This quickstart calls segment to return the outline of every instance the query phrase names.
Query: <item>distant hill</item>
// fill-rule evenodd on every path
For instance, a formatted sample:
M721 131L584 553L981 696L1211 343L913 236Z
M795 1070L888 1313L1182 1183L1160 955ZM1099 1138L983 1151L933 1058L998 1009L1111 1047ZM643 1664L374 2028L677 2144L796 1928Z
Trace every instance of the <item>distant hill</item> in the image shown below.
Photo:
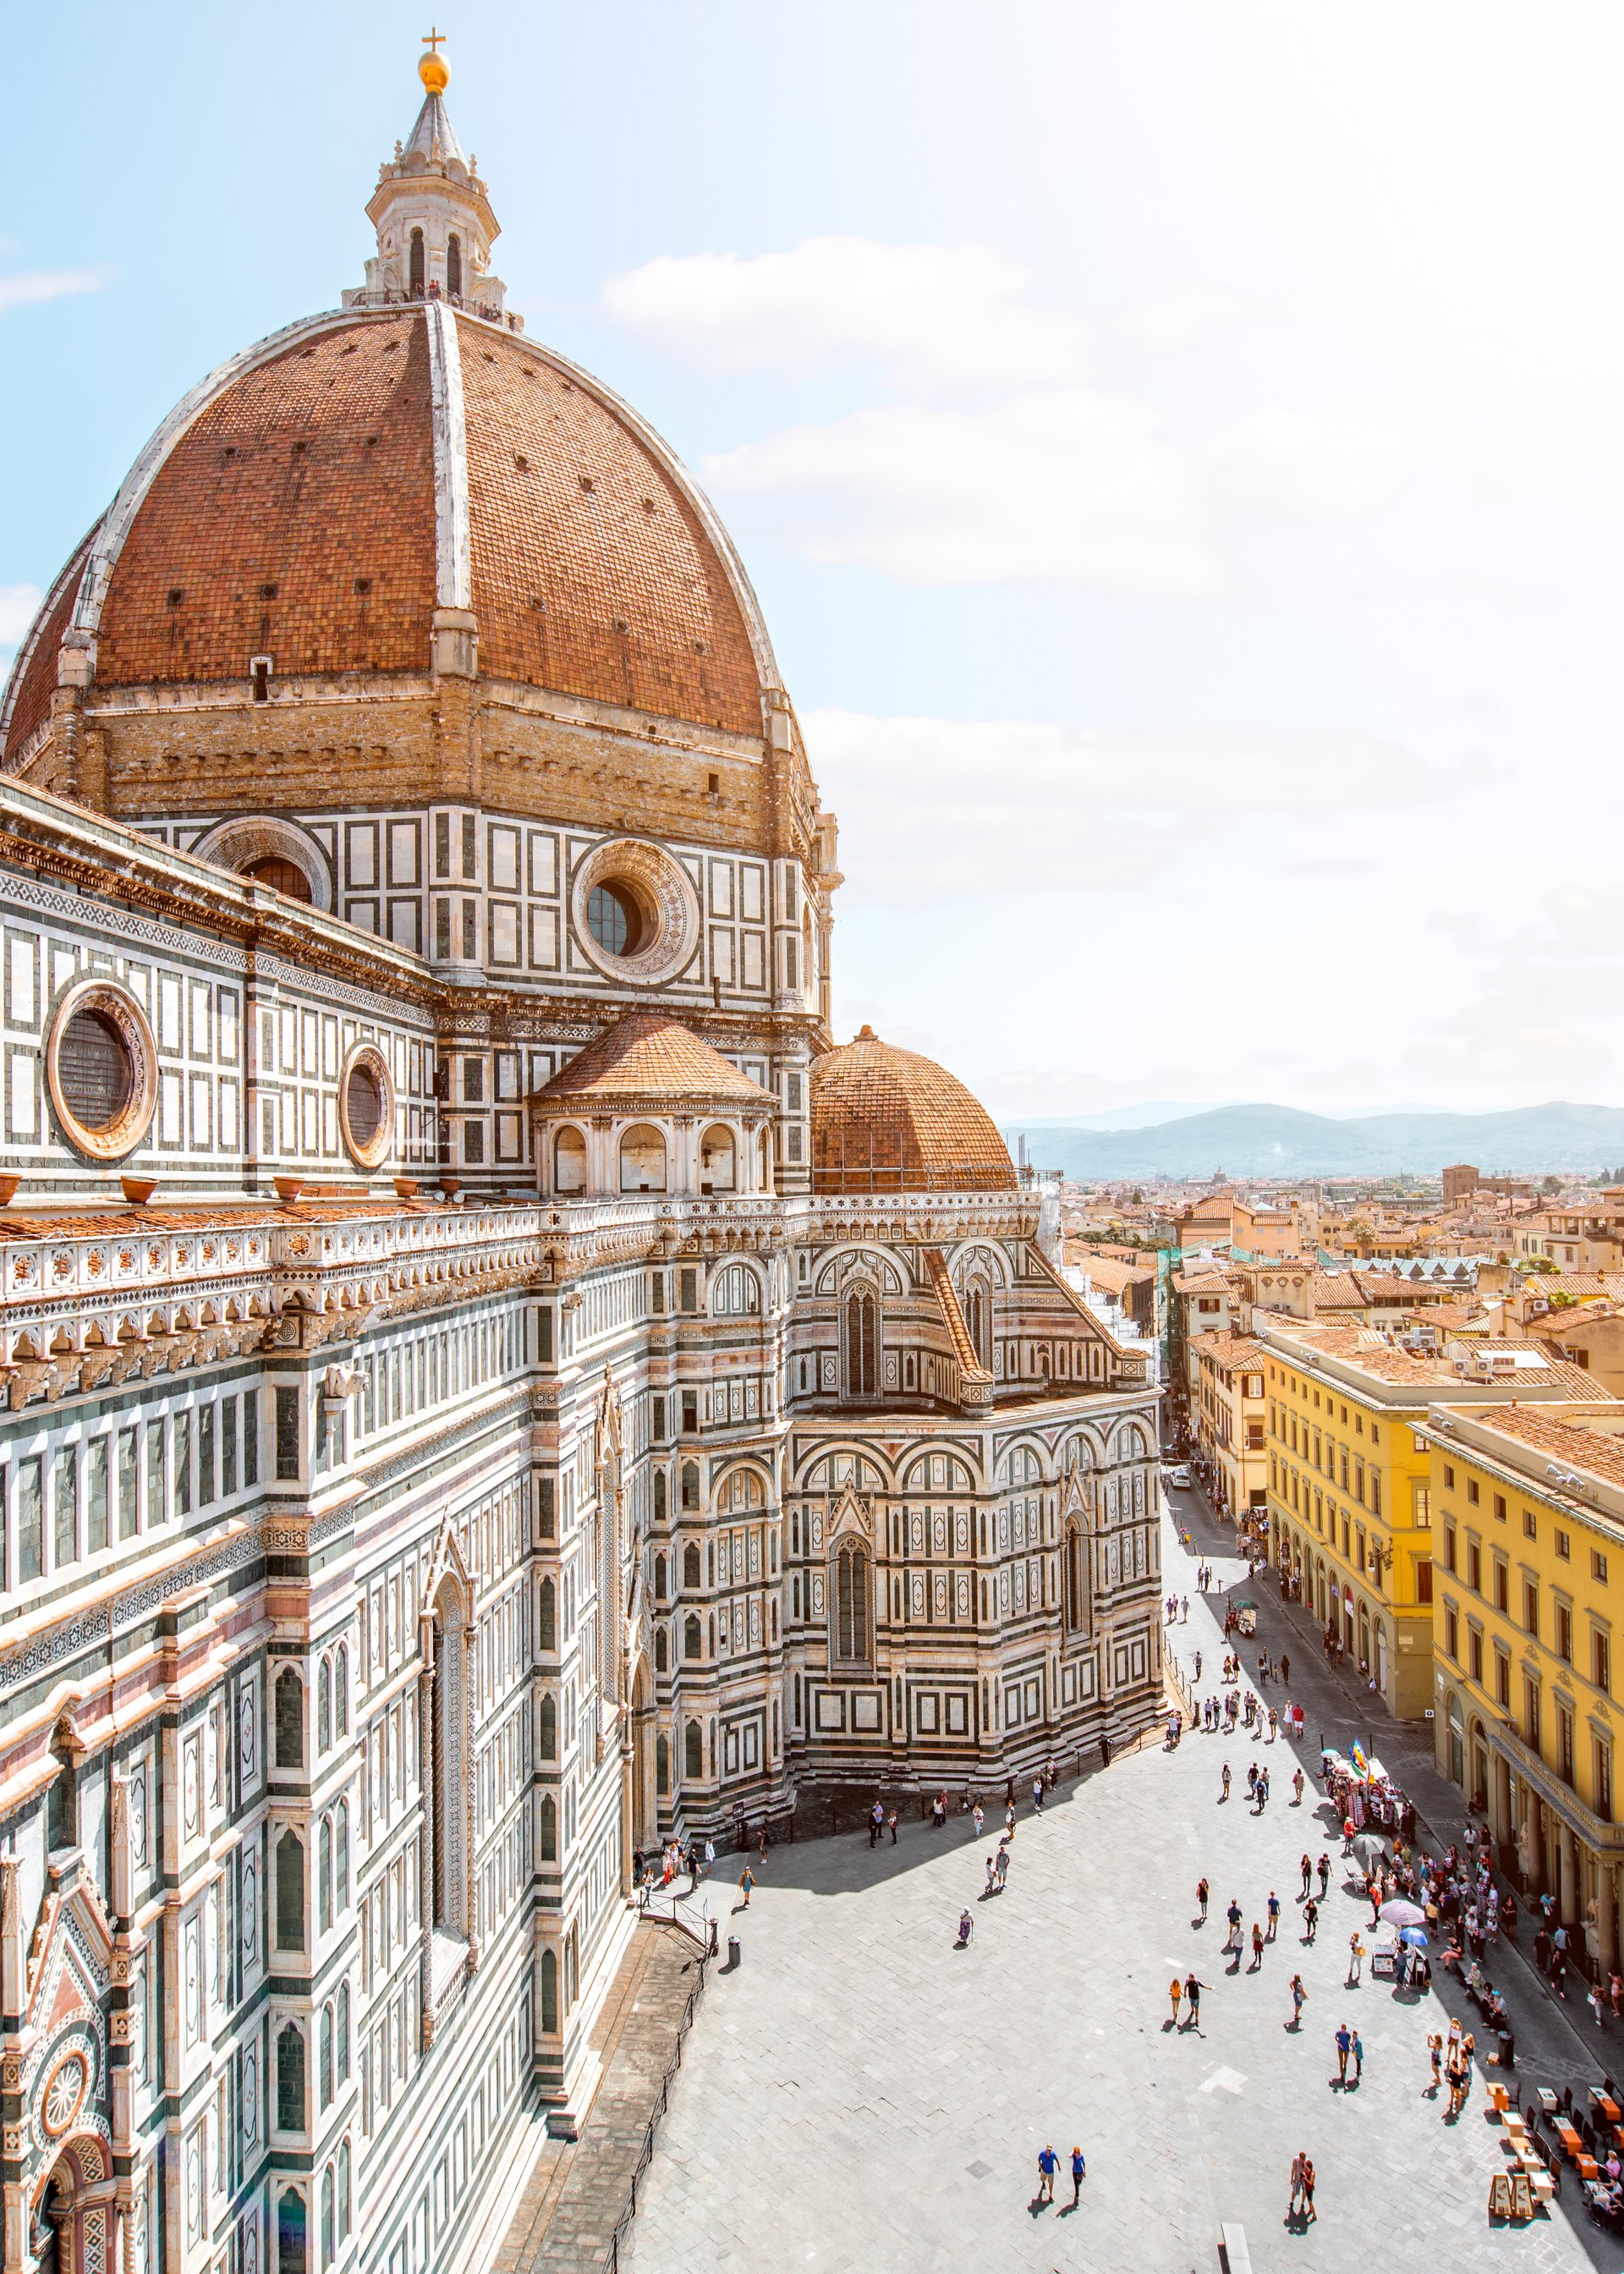
M1104 1130L1011 1123L1004 1132L1011 1147L1024 1130L1029 1158L1037 1165L1079 1179L1207 1177L1221 1167L1230 1177L1295 1178L1347 1175L1438 1174L1444 1165L1465 1161L1485 1173L1600 1172L1624 1162L1624 1109L1553 1102L1513 1111L1485 1114L1400 1113L1342 1120L1267 1103L1230 1105L1135 1128Z

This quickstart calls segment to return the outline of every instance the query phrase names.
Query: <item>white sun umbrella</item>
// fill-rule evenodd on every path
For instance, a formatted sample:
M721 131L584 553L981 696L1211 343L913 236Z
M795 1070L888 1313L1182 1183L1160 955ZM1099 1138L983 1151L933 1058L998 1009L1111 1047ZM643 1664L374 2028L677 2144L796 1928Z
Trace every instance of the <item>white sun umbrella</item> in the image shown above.
M1423 1908L1406 1899L1395 1898L1382 1904L1380 1914L1383 1922L1402 1928L1425 1924L1426 1914Z
M1386 1841L1380 1835L1373 1833L1364 1833L1356 1837L1352 1842L1351 1852L1357 1860L1367 1868L1387 1859L1387 1849Z

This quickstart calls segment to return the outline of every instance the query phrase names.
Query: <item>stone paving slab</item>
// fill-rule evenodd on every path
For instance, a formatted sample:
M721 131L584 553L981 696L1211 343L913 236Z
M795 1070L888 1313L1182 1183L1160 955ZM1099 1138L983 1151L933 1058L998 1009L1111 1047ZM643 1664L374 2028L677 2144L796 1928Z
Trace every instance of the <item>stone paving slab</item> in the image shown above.
M639 1926L605 2005L600 2051L605 2065L577 2143L549 2142L542 2150L493 2268L493 2274L598 2274L606 2261L616 2226L629 2199L649 2123L676 2052L685 2006L701 1975L700 1952L687 1936L672 1928Z
M1006 1893L981 1901L986 1851L962 1820L904 1826L898 1847L869 1849L863 1834L774 1849L759 1870L738 1971L714 1978L676 2081L623 2262L637 2274L686 2274L695 2267L914 2270L1095 2269L1124 2274L1184 2274L1216 2267L1222 2225L1243 2226L1255 2271L1515 2266L1541 2274L1624 2263L1585 2218L1575 2191L1525 2231L1488 2226L1487 2185L1504 2157L1479 2080L1457 2124L1431 2098L1425 2037L1446 2010L1372 1980L1345 1991L1348 1935L1369 1910L1334 1874L1316 1945L1301 1942L1297 1857L1341 1846L1328 1816L1289 1806L1290 1747L1274 1745L1275 1797L1259 1818L1243 1798L1252 1740L1191 1736L1173 1753L1145 1749L1071 1786L1039 1817L1021 1814ZM1281 1937L1255 1973L1220 1952L1230 1892L1259 1921L1271 1884L1285 1906ZM1035 2205L1037 2152L1045 2141L1085 2147L1089 2174L1075 2212L1064 2180L1053 2210ZM1328 1739L1359 1727L1338 1689L1310 1700L1301 1631L1289 1645L1310 1713L1304 1766L1312 1767L1321 1702ZM1284 2225L1291 2155L1300 2145L1316 2160L1320 2218L1304 2236ZM1364 2036L1367 2059L1358 2089L1339 2091L1332 2034L1344 2015ZM1167 1983L1193 1967L1206 1983L1199 2030L1171 2026ZM1217 1624L1192 1594L1177 1647L1219 1652ZM1310 1994L1302 2029L1290 2028L1289 1977L1297 1969ZM1194 1885L1204 1872L1213 1886L1210 1924L1195 1924ZM1229 1758L1241 1797L1218 1805L1219 1766ZM954 1948L959 1911L967 1902L976 1922L969 1947ZM1384 1727L1380 1749L1407 1776Z

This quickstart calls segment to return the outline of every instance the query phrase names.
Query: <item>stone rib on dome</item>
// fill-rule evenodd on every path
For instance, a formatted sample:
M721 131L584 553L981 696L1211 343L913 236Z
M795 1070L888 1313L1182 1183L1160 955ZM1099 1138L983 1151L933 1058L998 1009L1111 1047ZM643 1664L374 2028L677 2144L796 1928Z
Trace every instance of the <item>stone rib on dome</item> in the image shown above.
M986 1110L956 1078L928 1058L883 1043L865 1026L853 1042L815 1060L811 1068L812 1188L817 1193L900 1193L920 1191L1017 1189L1019 1179L1006 1147Z
M680 1020L649 1011L626 1015L583 1050L530 1099L533 1107L569 1110L655 1111L675 1104L701 1105L718 1111L771 1112L777 1105L773 1095L742 1073Z

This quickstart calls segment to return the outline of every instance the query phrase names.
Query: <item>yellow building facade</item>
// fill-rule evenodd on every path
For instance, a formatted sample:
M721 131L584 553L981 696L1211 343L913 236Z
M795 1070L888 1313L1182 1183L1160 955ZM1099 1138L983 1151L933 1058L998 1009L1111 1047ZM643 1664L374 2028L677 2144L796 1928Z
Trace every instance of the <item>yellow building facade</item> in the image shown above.
M1432 1706L1435 1540L1430 1415L1441 1402L1494 1407L1515 1399L1568 1399L1596 1389L1585 1374L1527 1344L1454 1345L1443 1352L1412 1352L1372 1329L1297 1322L1253 1314L1252 1326L1265 1356L1271 1554L1306 1606L1357 1663L1387 1712L1398 1720L1422 1718Z
M1265 1362L1262 1346L1252 1335L1218 1332L1197 1337L1191 1343L1196 1443L1212 1466L1221 1508L1237 1517L1262 1510L1267 1504L1268 1463Z
M1560 1916L1604 1970L1618 1962L1618 1873L1624 1858L1624 1827L1616 1820L1615 1777L1624 1726L1614 1685L1624 1628L1613 1575L1624 1580L1624 1409L1617 1402L1577 1401L1494 1411L1450 1404L1437 1407L1426 1427L1438 1555L1434 1589L1434 1704L1438 1765L1488 1818L1504 1861L1518 1869L1530 1891L1555 1894Z

